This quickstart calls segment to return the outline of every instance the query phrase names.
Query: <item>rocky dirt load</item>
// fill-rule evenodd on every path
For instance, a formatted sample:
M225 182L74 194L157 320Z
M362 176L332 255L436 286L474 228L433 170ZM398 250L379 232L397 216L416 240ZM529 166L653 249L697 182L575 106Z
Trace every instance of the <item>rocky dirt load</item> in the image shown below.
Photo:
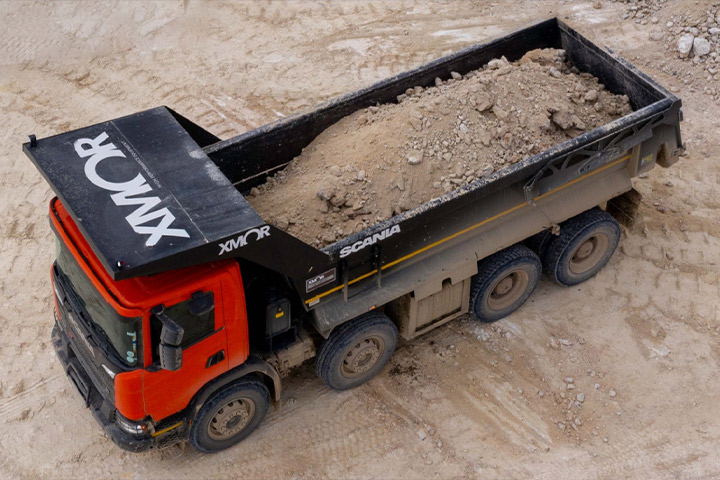
M590 74L581 73L567 62L563 49L532 50L518 61L511 63L504 58L491 60L485 67L462 76L455 71L447 81L436 79L434 87L409 89L398 97L398 103L373 106L350 115L325 130L284 169L250 192L248 199L264 220L312 245L323 247L474 181L575 136L631 112L627 96L613 95Z

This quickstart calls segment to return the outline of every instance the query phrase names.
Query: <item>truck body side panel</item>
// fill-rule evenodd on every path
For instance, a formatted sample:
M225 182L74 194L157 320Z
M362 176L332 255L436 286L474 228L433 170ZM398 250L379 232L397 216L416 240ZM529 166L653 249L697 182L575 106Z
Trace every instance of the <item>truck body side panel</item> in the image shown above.
M621 156L610 161L606 167L592 172L580 180L549 191L536 198L535 205L528 204L521 189L507 189L487 197L482 204L477 206L472 215L467 211L467 220L432 248L411 253L411 257L382 273L380 289L375 284L349 281L347 302L341 292L314 308L311 317L312 324L322 335L327 336L337 325L413 291L421 298L441 290L444 280L450 279L454 284L476 273L478 260L520 241L556 223L571 217L633 188L627 170L632 158L629 152L624 152ZM423 232L419 231L414 233L422 238Z

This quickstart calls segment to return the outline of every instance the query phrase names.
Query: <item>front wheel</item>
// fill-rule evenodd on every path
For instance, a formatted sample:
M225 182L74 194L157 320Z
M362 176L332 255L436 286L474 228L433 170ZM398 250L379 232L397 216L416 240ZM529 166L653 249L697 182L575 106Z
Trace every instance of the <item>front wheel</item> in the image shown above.
M474 317L484 322L494 322L510 314L519 308L528 298L537 286L541 273L541 263L537 255L526 246L517 244L498 252L482 260L478 265L478 272L471 282L470 305Z
M194 421L190 432L189 441L192 446L200 451L208 453L220 451L238 443L255 430L265 416L270 403L270 396L267 388L260 380L252 379L247 379L232 384L216 392L199 411Z
M392 355L397 344L398 334L397 328L387 316L379 312L372 312L338 327L320 347L316 361L317 376L328 386L336 390L344 390L356 387L368 381L381 371Z

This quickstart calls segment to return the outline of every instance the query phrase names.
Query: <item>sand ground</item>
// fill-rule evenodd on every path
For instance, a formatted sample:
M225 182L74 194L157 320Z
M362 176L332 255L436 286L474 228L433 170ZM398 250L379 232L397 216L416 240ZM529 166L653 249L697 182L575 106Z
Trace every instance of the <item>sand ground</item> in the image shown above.
M698 65L677 58L648 37L656 25L621 20L628 4L607 2L595 10L590 2L510 1L260 2L185 2L0 2L0 222L0 328L0 478L236 478L711 478L720 476L720 383L717 378L720 349L720 228L719 107L707 89L719 87ZM312 365L298 369L287 382L282 407L271 411L259 430L239 446L215 455L201 455L186 447L138 455L123 452L103 435L55 360L50 340L52 322L49 268L55 252L45 213L52 192L20 150L29 133L39 138L159 105L168 105L225 139L486 38L550 15L558 15L593 39L615 51L676 92L684 101L683 133L689 154L670 170L656 169L635 184L644 196L639 227L623 235L620 249L600 275L571 290L543 281L529 303L512 316L488 328L463 318L401 347L383 374L355 391L331 392L314 376ZM679 11L711 9L712 2L677 0L658 10L659 26ZM567 407L568 397L584 393L583 405ZM573 376L576 389L568 392L564 378Z

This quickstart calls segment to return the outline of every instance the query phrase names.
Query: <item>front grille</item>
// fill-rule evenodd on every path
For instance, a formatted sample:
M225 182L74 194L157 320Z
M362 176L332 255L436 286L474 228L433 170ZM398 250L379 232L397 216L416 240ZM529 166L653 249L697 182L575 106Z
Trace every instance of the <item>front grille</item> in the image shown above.
M96 360L87 349L87 346L83 344L83 340L75 337L83 334L70 326L71 322L68 321L68 316L72 314L79 323L78 314L71 311L71 306L68 300L69 296L75 294L68 282L62 282L62 289L67 297L64 302L58 302L61 327L66 331L70 331L73 338L69 345L69 349L74 357L77 358L86 375L89 376L101 396L111 403L114 402L114 381L103 370ZM58 273L56 265L54 270L55 282L61 282Z
M96 363L94 359L88 354L83 346L77 344L80 342L71 342L70 347L75 356L80 362L86 374L89 376L101 395L110 402L114 402L114 381L104 371L100 371L100 368Z

